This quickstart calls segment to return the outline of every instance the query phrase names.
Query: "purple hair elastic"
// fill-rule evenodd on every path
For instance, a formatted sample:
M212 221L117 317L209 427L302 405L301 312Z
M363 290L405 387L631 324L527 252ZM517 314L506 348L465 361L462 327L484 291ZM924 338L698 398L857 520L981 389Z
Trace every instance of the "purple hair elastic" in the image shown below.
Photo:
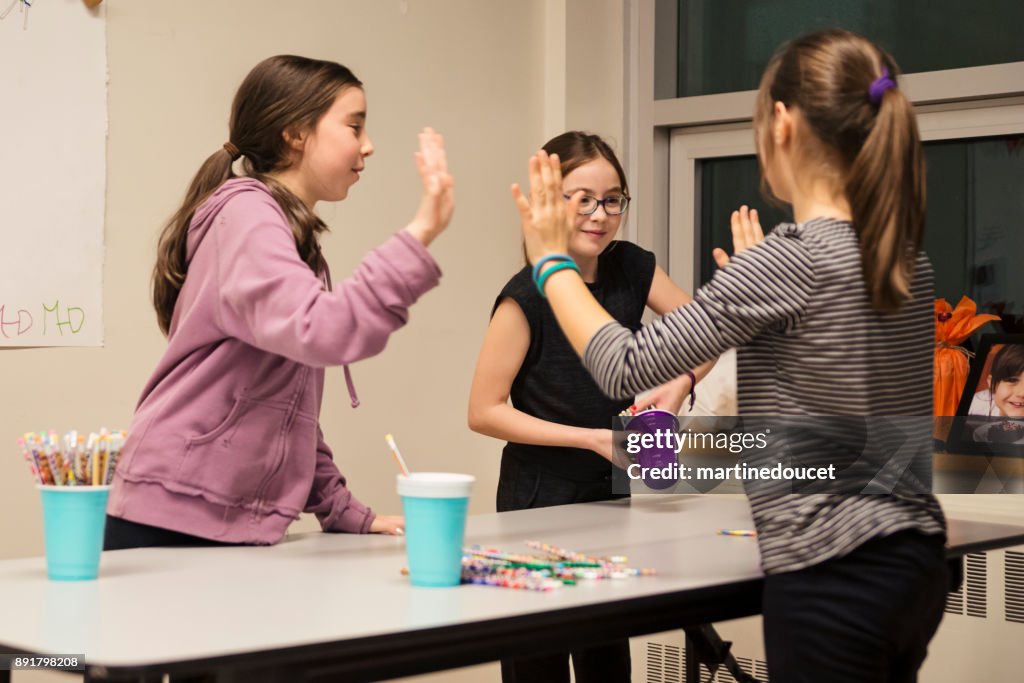
M875 79L871 84L869 88L869 99L874 106L879 106L885 91L896 88L898 84L890 77L890 73L887 68L883 67L881 76Z

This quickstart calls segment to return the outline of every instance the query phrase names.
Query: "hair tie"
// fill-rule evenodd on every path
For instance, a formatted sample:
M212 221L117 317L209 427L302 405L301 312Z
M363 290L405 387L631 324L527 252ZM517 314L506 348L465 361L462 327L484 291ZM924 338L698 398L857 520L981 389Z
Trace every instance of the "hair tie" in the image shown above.
M227 151L233 161L238 159L241 155L241 153L237 146L230 142L224 142L223 147L225 151Z
M895 89L897 86L896 82L891 78L888 68L883 67L881 75L872 82L869 88L869 99L874 106L880 106L884 92L890 89Z

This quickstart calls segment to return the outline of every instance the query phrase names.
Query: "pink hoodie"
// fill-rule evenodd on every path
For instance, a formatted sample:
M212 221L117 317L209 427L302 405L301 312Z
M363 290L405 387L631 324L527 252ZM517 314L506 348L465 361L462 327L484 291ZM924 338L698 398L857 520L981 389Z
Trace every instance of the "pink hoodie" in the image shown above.
M406 322L410 305L439 282L440 270L425 248L409 234L402 231L368 254L352 276L329 291L299 256L288 221L264 184L251 179L231 179L197 210L187 237L188 274L174 311L166 351L143 391L117 468L107 512L123 519L226 542L276 544L301 511L316 513L324 531L367 532L375 514L350 493L318 426L325 366L347 364L381 352L390 334Z

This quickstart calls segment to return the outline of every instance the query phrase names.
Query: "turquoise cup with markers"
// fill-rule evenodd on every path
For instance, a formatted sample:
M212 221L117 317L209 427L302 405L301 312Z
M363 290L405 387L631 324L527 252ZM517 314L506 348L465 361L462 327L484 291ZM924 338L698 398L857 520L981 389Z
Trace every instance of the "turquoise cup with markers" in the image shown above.
M464 474L428 472L414 472L407 476L397 475L397 490L402 499L405 528L405 538L410 579L413 586L436 587L458 586L461 581L463 545L469 498L475 477Z
M104 537L106 510L109 486L64 486L38 485L42 498L45 552L48 576L51 580L66 581L92 580L97 578Z

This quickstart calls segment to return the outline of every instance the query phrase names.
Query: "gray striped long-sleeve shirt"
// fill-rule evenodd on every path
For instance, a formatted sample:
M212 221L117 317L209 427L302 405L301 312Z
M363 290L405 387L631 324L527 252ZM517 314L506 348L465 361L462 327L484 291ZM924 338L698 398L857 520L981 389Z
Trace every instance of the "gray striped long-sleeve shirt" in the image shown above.
M818 218L798 225L782 224L756 246L738 254L694 295L694 301L652 322L635 334L614 322L602 327L589 342L582 360L601 388L613 397L628 397L667 381L731 348L738 348L737 374L739 414L760 416L847 415L930 416L932 411L933 353L933 272L925 255L917 259L911 298L897 314L881 314L872 309L863 277L858 239L850 222ZM927 534L944 534L946 525L939 504L932 495L774 495L757 493L749 496L765 573L793 571L848 553L870 539L912 528Z

